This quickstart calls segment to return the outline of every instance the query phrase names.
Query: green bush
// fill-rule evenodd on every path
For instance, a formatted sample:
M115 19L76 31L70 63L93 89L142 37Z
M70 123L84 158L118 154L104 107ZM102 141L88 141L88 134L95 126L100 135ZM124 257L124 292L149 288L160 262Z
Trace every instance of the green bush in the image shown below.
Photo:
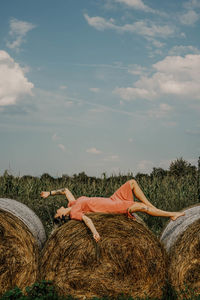
M15 289L10 290L3 294L3 295L0 299L3 300L20 300L25 299L23 294L21 290L17 287L13 288Z
M46 300L56 300L59 298L57 292L55 288L50 281L42 281L34 283L32 286L26 288L27 298L27 300L29 299Z
M47 281L43 280L44 281L37 282L32 285L33 286L27 287L26 288L26 292L24 293L17 287L11 290L6 292L0 299L1 300L33 300L31 299L40 300L70 300L74 299L74 298L70 296L64 297L60 297L57 292L51 281Z

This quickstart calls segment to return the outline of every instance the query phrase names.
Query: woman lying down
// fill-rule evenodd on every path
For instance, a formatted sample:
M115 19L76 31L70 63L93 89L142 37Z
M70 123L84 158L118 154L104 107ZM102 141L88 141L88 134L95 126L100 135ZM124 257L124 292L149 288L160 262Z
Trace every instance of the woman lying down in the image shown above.
M130 217L134 218L133 213L136 212L144 212L150 215L154 216L158 216L169 217L173 220L175 220L179 217L184 215L184 212L171 212L160 210L155 207L148 201L135 179L131 179L121 186L112 196L108 198L100 197L90 197L82 196L76 199L70 191L66 188L58 190L50 191L41 191L41 197L46 198L50 196L61 195L65 195L68 200L68 207L64 208L63 206L58 209L55 218L61 219L64 216L68 216L72 219L83 221L88 227L91 231L96 242L100 241L100 236L95 227L92 221L86 214L94 212L109 213L126 214ZM135 202L134 200L133 193L135 196L140 202Z

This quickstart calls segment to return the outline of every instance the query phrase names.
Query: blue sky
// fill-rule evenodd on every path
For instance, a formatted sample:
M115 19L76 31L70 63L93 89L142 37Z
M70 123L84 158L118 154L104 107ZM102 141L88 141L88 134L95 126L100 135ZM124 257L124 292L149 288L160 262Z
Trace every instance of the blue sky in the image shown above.
M47 172L53 176L70 175L84 171L89 175L99 176L103 173L109 174L151 172L153 167L168 168L171 161L181 157L195 165L200 153L200 41L199 37L200 21L200 0L177 1L109 0L28 0L2 0L0 16L0 170L2 174L6 169L17 175L29 174L38 176Z

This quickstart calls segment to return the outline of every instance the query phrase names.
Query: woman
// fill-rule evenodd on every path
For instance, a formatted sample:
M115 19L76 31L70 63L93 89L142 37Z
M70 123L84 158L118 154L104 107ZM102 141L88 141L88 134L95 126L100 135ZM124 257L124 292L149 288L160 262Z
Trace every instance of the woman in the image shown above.
M68 200L68 208L61 207L57 211L55 218L61 218L64 216L70 215L70 219L83 220L88 227L91 231L96 242L100 241L100 236L95 227L92 221L89 217L84 214L93 212L112 213L121 213L123 214L128 213L129 217L134 218L132 214L134 212L144 212L150 215L154 216L158 216L169 217L173 220L175 220L179 217L184 215L184 212L169 212L158 209L149 202L140 188L136 180L132 179L121 186L110 198L96 197L88 197L84 196L80 197L76 200L70 191L66 188L60 190L50 191L51 192L45 191L41 192L41 197L46 198L51 195L65 195ZM142 202L134 202L133 193L137 199Z

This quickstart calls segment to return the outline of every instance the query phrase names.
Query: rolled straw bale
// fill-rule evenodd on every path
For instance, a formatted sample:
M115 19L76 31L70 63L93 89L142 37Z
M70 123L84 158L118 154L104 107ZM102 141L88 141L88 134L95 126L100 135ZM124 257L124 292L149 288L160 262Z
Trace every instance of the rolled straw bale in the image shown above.
M0 209L9 212L14 215L24 223L29 229L35 238L38 243L40 249L42 246L46 240L46 236L44 228L42 223L37 215L28 207L22 203L12 199L2 198L0 198Z
M194 222L200 218L200 204L193 206L182 211L184 211L186 216L182 216L173 221L172 220L168 222L165 228L161 234L160 240L163 244L168 253L169 251L170 253L170 249L175 243L178 238L187 228L189 226Z
M39 242L34 236L38 230L36 229L32 232L30 224L33 217L35 221L39 220L38 225L43 227L37 216L25 205L14 200L0 198L0 294L16 286L22 289L34 283L37 277L38 271L38 255L39 245L41 245L41 238ZM25 222L25 219L29 223L29 227ZM19 218L20 208L21 210L21 214ZM41 230L41 232L45 229Z
M166 273L166 259L165 252L159 241L143 223L139 221L128 219L125 215L92 213L88 215L93 221L101 237L100 241L96 243L93 238L91 233L83 222L71 220L55 230L46 243L42 251L40 263L40 279L52 280L62 295L70 294L77 298L82 299L94 297L101 297L105 295L112 297L116 297L121 293L135 297L161 297L165 283Z
M189 208L185 210L185 216L179 218L175 221L170 221L163 232L161 236L161 240L165 247L169 255L169 261L168 272L169 280L172 285L178 293L187 289L187 296L190 297L192 292L195 292L196 294L200 294L200 204ZM181 295L186 298L185 294Z

